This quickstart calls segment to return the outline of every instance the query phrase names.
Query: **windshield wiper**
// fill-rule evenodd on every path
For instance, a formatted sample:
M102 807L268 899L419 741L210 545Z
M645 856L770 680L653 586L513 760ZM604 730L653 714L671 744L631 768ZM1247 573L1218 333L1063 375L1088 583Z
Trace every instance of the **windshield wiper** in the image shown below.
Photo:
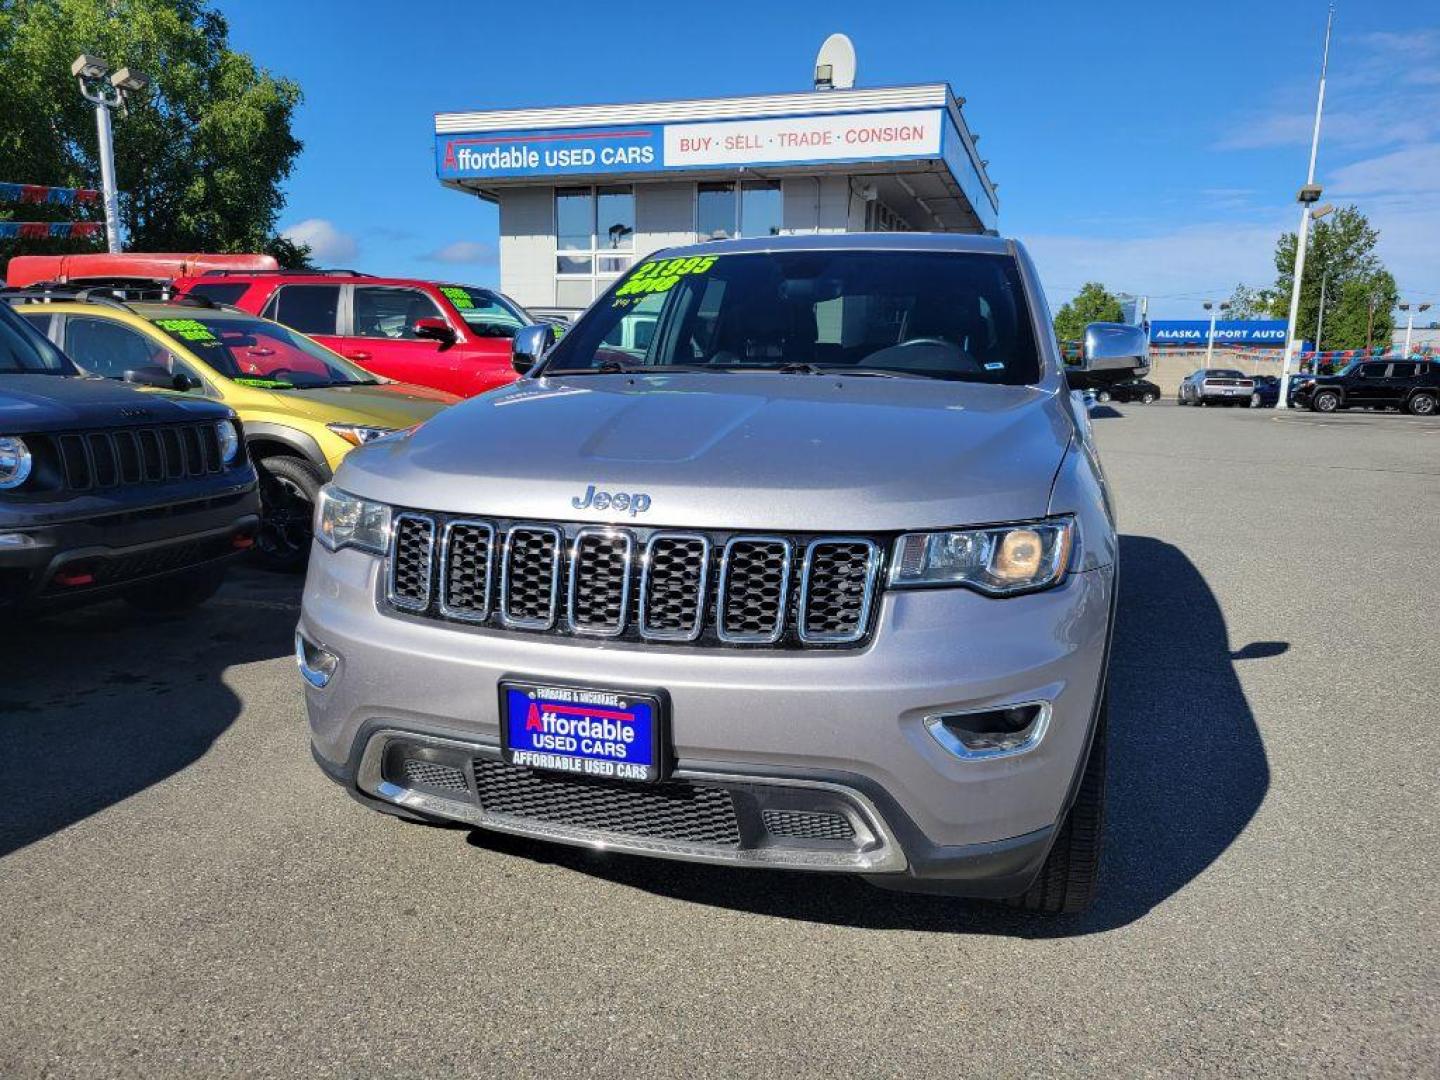
M844 376L888 378L920 377L925 378L934 378L941 377L922 373L871 368L854 368L843 365L818 365L807 362L791 362L772 368L757 368L753 370L765 370L788 374L833 375Z

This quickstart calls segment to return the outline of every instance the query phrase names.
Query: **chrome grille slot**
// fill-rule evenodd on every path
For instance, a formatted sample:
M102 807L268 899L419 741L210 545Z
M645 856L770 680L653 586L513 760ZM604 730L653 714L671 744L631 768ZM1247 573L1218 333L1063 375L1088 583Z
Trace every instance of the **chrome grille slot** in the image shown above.
M768 536L741 536L730 539L725 546L720 576L717 605L717 634L722 641L734 643L773 643L779 640L784 631L789 594L791 563L791 547L786 539Z
M516 525L506 534L500 580L500 617L505 626L516 628L548 629L554 625L557 611L563 541L560 531L552 526Z
M698 638L703 630L705 604L712 545L704 535L659 533L651 537L646 546L640 598L640 632L642 637L655 640L692 641Z
M488 522L462 519L448 522L445 527L441 548L442 575L440 604L441 614L465 621L484 621L490 613L493 551L495 544L495 529Z
M423 611L429 606L431 596L435 525L433 519L420 514L404 513L395 516L387 582L387 596L392 605L406 610Z
M630 582L634 543L630 533L602 528L584 528L577 533L572 548L567 602L569 627L574 633L596 636L618 636L623 632L630 604Z
M853 642L863 636L867 628L880 552L875 542L862 538L830 538L813 541L806 546L797 619L799 637L806 642L829 643Z

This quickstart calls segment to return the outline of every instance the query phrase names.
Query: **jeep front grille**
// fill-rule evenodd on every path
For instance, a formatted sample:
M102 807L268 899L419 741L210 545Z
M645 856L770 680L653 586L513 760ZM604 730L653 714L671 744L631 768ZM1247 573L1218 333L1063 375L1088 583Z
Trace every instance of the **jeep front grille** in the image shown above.
M787 648L856 646L868 636L881 569L884 541L865 537L733 534L497 520L403 511L396 513L386 573L386 600L391 607L413 615L509 630L660 643Z
M41 462L53 462L53 474L60 489L76 492L107 489L214 474L223 471L218 437L213 423L204 423L27 436Z

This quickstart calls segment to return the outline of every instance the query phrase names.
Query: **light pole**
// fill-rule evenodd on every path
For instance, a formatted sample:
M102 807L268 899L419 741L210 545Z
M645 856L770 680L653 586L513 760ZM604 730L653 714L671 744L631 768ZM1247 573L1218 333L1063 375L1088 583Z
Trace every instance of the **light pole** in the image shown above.
M1407 321L1403 352L1401 356L1409 358L1411 350L1414 319L1415 314L1424 312L1431 306L1428 302L1420 304L1412 309L1412 305L1408 303L1399 303L1399 309L1407 314Z
M1281 388L1276 405L1278 409L1288 408L1287 393L1291 363L1295 350L1295 338L1303 275L1311 205L1319 200L1321 190L1314 181L1328 65L1328 54L1333 24L1334 10L1332 6L1327 17L1327 23L1306 184L1300 190L1298 197L1301 207L1300 225L1297 234L1297 245L1292 294L1279 384Z
M148 85L148 77L125 66L112 73L108 61L82 53L72 64L71 73L77 80L81 95L95 106L107 244L110 253L120 252L118 200L115 176L111 109L116 108L125 114L127 93L139 92Z
M1326 289L1328 281L1328 266L1322 273L1319 307L1315 340L1315 350L1317 354L1323 350L1322 338L1326 296Z
M1203 303L1203 309L1211 312L1209 331L1207 339L1207 346L1205 366L1209 368L1212 364L1217 314L1228 310L1231 305L1227 302L1222 302L1216 305L1209 301Z

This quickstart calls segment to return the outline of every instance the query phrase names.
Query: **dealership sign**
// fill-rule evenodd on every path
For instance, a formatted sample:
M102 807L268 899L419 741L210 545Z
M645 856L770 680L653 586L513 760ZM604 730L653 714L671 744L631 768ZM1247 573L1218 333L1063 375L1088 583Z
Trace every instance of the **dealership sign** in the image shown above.
M1282 347L1285 342L1287 325L1284 320L1225 320L1214 323L1214 341L1218 344ZM1150 342L1157 344L1191 344L1203 347L1207 344L1211 326L1210 320L1155 320L1150 323Z
M451 133L436 136L437 175L442 179L527 177L646 172L754 164L774 165L941 157L946 123L944 110L926 109L845 114L547 130Z

